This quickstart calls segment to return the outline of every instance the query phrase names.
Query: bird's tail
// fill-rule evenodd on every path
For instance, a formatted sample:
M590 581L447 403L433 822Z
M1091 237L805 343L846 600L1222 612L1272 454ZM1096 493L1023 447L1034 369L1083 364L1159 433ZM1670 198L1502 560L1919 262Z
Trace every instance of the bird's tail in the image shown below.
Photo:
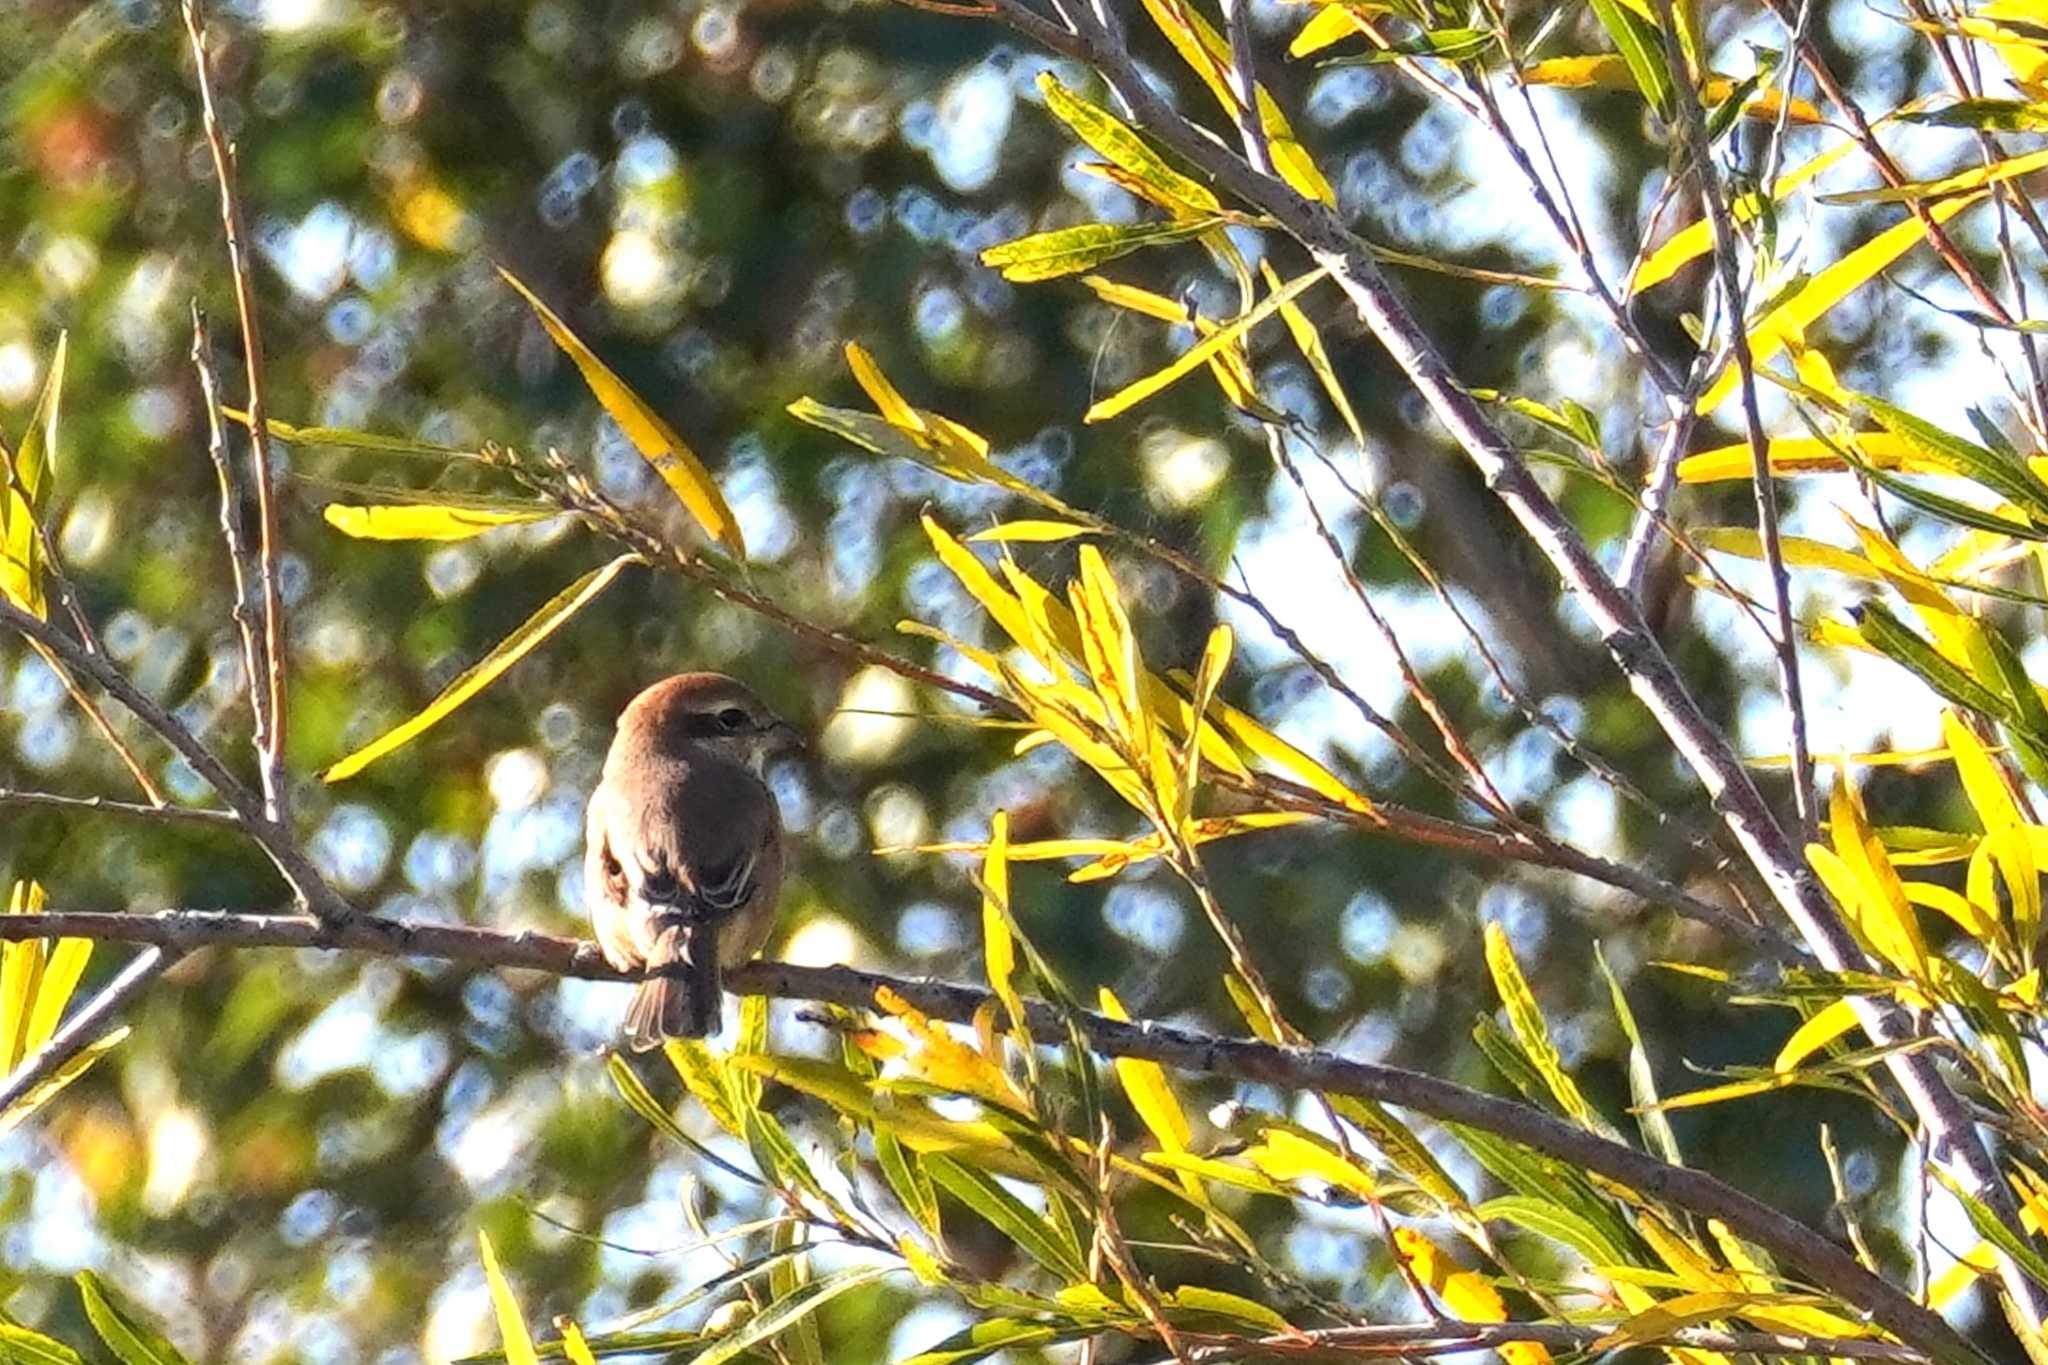
M715 933L706 925L678 924L663 928L646 965L654 973L637 987L625 1016L624 1037L634 1052L645 1052L660 1047L666 1038L701 1038L717 1028L722 1002L722 989Z

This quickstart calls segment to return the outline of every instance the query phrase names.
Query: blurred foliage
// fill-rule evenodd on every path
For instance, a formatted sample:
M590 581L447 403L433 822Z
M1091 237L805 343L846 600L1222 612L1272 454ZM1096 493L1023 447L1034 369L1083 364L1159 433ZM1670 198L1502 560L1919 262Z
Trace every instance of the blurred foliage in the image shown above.
M984 844L1000 810L1012 841L1174 839L1189 817L1161 786L1126 792L1060 744L1013 753L1014 733L655 569L634 567L458 713L338 786L314 776L414 715L606 554L567 517L401 546L340 534L347 507L412 500L490 511L525 489L502 464L421 450L553 452L675 543L698 544L693 520L497 267L513 273L714 474L746 545L745 583L800 617L985 683L969 652L999 645L985 595L938 556L1038 489L1032 516L1121 527L1258 594L1411 736L1430 726L1320 553L1302 487L1330 512L1352 572L1394 616L1418 671L1519 813L1613 858L1693 886L1708 870L1672 827L1707 810L1541 565L1350 313L1308 286L1247 346L1228 323L1311 265L1242 233L1087 262L1112 281L1015 284L980 254L1031 235L1157 221L1138 194L1079 167L1092 82L982 24L873 3L406 5L248 0L216 15L216 72L257 252L271 416L297 427L383 433L411 452L281 438L294 820L323 870L365 910L565 933L579 929L581 812L619 706L649 680L687 666L730 670L819 737L814 756L772 774L797 850L774 955L972 979L985 968L977 868L911 847ZM823 1360L906 1357L967 1324L958 1284L1046 1286L1090 1250L1070 1152L1034 1153L1047 1207L1026 1226L972 1161L890 1155L886 1122L861 1135L949 1269L850 1281L864 1266L801 1272L771 1186L804 1188L791 1155L855 1150L818 1069L859 1077L875 1059L785 1009L749 1011L743 1046L638 1078L709 1163L622 1103L604 1057L624 996L615 986L310 953L192 954L131 1012L132 1035L0 1149L0 1311L77 1344L106 1327L65 1276L98 1269L196 1358L438 1360L489 1344L502 1264L529 1318L695 1335L728 1295L688 1296L739 1260L764 1262L757 1303L803 1295ZM33 0L0 9L0 430L19 451L61 344L62 432L36 495L112 657L236 763L254 771L187 305L209 314L229 404L243 402L216 196L178 16L152 0ZM1486 1084L1514 1047L1552 1050L1601 1113L1638 1099L1632 1028L1670 1094L1688 1066L1772 1068L1786 1015L1730 1005L1728 983L1641 969L1654 958L1725 965L1719 938L1603 885L1315 821L1182 850L1247 941L1277 1017L1332 1049ZM1592 469L1557 494L1596 545L1617 545L1631 511L1599 478L1601 448L1636 470L1656 409L1610 325L1582 298L1497 277L1571 278L1572 265L1477 133L1383 63L1284 57L1299 11L1258 5L1263 71L1345 218L1381 246L1431 258L1393 271L1464 382L1526 400L1529 438ZM1154 1176L1119 1214L1135 1241L1169 1241L1189 1211L1242 1236L1287 1290L1176 1252L1163 1317L1256 1326L1260 1304L1388 1314L1459 1273L1385 1237L1337 1152L1289 1150L1314 1117L1297 1096L1176 1077L1167 1093L1122 1069L1103 1103L1128 1139L1172 1105L1204 1152L1243 1133L1253 1177L1312 1198L1237 1197ZM1005 548L1037 582L1112 584L1151 669L1196 671L1220 623L1235 631L1217 698L1363 802L1471 818L1240 606L1129 547L1023 534ZM1007 916L1073 998L1242 1032L1201 896L1158 857L1077 882L1018 865ZM1667 1120L1688 1157L1816 1225L1849 1211L1887 1269L1903 1268L1915 1182L1852 1071L1840 1089L1771 1084L1769 1141L1749 1107L1675 1109ZM41 882L59 908L275 910L284 894L259 852L222 832L0 807L0 878ZM1543 99L1604 256L1634 251L1669 172L1664 132L1612 64L1555 71ZM1 640L0 785L132 798L136 784L39 657ZM1719 721L1776 742L1769 675L1735 612L1674 555L1652 582L1658 628ZM1825 346L1851 394L1954 371L1950 342L1876 287L1831 299ZM1934 86L1925 46L1818 3L1815 35L1844 77L1889 107ZM1511 705L1414 572L1404 541L1439 575L1528 697L1630 776L1650 808L1618 800ZM1860 797L1876 829L1958 828L1984 807L1942 768L1873 768ZM1684 489L1691 521L1746 526L1747 499L1709 422ZM1504 957L1548 1017L1544 1043L1475 1048L1470 1021L1495 1009ZM1703 281L1697 258L1629 306L1682 364ZM1208 336L1213 363L1106 423L1081 416ZM1509 7L1559 57L1613 46L1593 12ZM1714 71L1749 61L1751 6L1691 5ZM972 478L947 427L909 439L846 343L902 404L986 434ZM1332 459L1276 472L1261 417L1298 423ZM1868 240L1898 211L1850 203L1812 230L1822 244ZM196 776L117 717L167 790L197 800ZM1192 111L1205 92L1152 31L1141 47ZM1809 458L1883 465L1891 421ZM1870 751L1912 722L1849 694ZM1122 1301L1065 1304L1075 1321L1154 1320ZM1861 580L1924 586L1868 541ZM1899 626L1888 649L1865 615L1859 641L1929 672ZM1698 1251L1745 1293L1755 1273L1723 1247ZM1998 944L2009 990L2031 966L2017 937ZM1918 595L1938 647L1969 632ZM1634 1018L1590 965L1596 930ZM1377 495L1382 520L1346 504L1338 473ZM1743 119L1725 136L1754 151L1769 120ZM1482 1163L1449 1151L1439 1159L1473 1189ZM123 955L102 949L78 990L102 983ZM908 617L968 647L897 634ZM1796 122L1790 165L1823 145ZM1841 1195L1813 1133L1830 1126Z

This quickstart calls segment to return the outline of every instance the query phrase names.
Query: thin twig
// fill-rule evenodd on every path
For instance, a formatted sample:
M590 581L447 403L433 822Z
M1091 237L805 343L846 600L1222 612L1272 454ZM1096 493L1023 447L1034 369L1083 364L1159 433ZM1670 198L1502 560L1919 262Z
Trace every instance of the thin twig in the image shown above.
M346 919L354 912L331 887L284 826L270 819L264 805L176 716L145 694L103 655L87 654L80 644L38 617L0 599L0 624L46 647L95 682L174 748L234 813L241 829L263 849L296 895L315 914L325 919Z
M17 805L39 805L84 812L108 814L145 820L208 825L227 830L239 829L241 820L232 811L196 808L169 804L151 805L118 801L100 797L81 797L50 792L0 788L0 806Z
M1247 162L1262 174L1273 175L1274 166L1267 134L1257 99L1258 90L1250 16L1251 0L1220 0L1228 33L1231 60L1227 75L1228 84L1236 104L1235 119Z
M1639 507L1626 539L1616 575L1624 591L1641 606L1650 557L1658 529L1668 515L1669 506L1677 481L1677 470L1698 420L1695 404L1696 393L1688 386L1683 409L1671 420L1644 479Z
M249 241L237 189L236 148L227 141L215 103L202 0L183 0L182 13L193 58L204 129L220 191L222 225L229 257L244 352L251 472L256 491L260 524L259 563L263 606L263 704L258 712L259 768L267 817L280 824L286 819L283 762L286 733L285 628L279 578L280 541L277 509L268 457L263 345L256 312ZM251 676L252 698L259 690L258 680Z
M1071 1019L1095 1052L1285 1088L1357 1096L1492 1133L1696 1214L1718 1219L1808 1281L1866 1310L1872 1320L1929 1356L1968 1360L1977 1354L1943 1319L1870 1272L1826 1237L1704 1172L1666 1163L1533 1107L1424 1074L1345 1058L1318 1049L1275 1046L1148 1021L1125 1022L1029 1000L1024 1009L1034 1037L1053 1046L1066 1043ZM179 950L270 947L339 949L392 957L415 956L597 980L633 980L608 965L594 942L444 923L359 916L331 925L303 915L250 915L205 911L143 913L57 912L0 915L0 940L70 937L157 944ZM967 1024L994 998L981 988L855 970L756 960L726 973L727 987L735 993L871 1008L880 989L891 990L929 1018Z
M1798 649L1799 635L1790 600L1790 577L1783 554L1775 478L1769 467L1769 444L1758 405L1754 360L1748 336L1737 239L1690 66L1683 50L1671 0L1655 0L1681 128L1714 242L1714 254L1733 357L1739 371L1741 405L1753 461L1752 483L1765 569L1770 580L1777 625L1773 644L1788 721L1794 802L1804 843L1817 837L1818 821Z
M191 358L199 385L206 419L208 453L216 473L220 499L219 522L229 564L233 598L231 612L241 642L244 668L255 719L255 741L260 760L263 754L267 707L267 670L262 659L258 623L262 611L250 594L246 569L247 556L242 537L240 497L221 417L218 386L211 359L211 346L204 315L195 301L192 307L192 335Z

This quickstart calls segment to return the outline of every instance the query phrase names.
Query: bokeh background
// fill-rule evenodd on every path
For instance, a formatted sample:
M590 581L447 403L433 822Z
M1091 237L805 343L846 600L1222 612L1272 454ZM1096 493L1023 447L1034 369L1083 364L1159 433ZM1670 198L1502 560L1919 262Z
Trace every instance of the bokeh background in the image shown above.
M912 398L987 433L1009 468L1247 582L1376 702L1422 729L1258 433L1201 380L1099 428L1079 424L1088 401L1164 362L1189 336L1112 311L1071 282L1017 287L977 264L976 251L1038 227L1138 216L1136 201L1073 168L1078 152L1035 93L1048 62L991 26L864 0L469 4L243 0L215 12L224 114L239 143L276 418L563 455L684 539L684 519L492 266L527 280L706 456L746 529L754 586L809 618L966 675L961 661L894 630L907 617L984 639L979 611L928 555L922 509L964 534L1002 510L992 497L850 449L784 414L799 395L863 407L840 351L857 339ZM595 1329L719 1269L709 1254L646 1255L690 1241L679 1200L719 1227L753 1216L748 1194L665 1146L612 1095L601 1065L624 988L317 953L192 956L134 1010L135 1036L29 1129L0 1139L0 1310L86 1342L68 1271L107 1269L203 1359L439 1361L490 1341L473 1229L488 1227L534 1318L570 1311ZM634 569L566 630L444 725L343 785L310 774L414 711L606 549L561 522L442 547L351 542L322 524L320 506L376 485L470 490L480 476L428 462L281 445L295 818L323 867L365 909L502 926L577 931L582 810L618 707L646 682L686 666L731 670L820 740L774 777L797 848L777 954L977 979L975 894L956 860L874 849L977 835L1005 807L1019 838L1132 831L1134 816L1050 746L1021 759L958 704L812 648L678 580ZM192 300L209 311L231 400L242 393L218 212L181 25L161 0L13 0L0 14L0 426L17 439L60 331L70 334L55 508L61 545L113 654L245 767L247 725L189 338ZM1766 1061L1790 1023L1646 964L1661 957L1745 967L1720 941L1597 886L1352 834L1299 828L1215 847L1218 884L1297 1025L1343 1051L1494 1085L1469 1043L1473 1017L1493 1006L1476 945L1482 921L1504 922L1586 1084L1616 1110L1627 1096L1596 935L1654 1039L1667 1090L1697 1084L1685 1068ZM1371 437L1357 450L1277 336L1256 351L1269 393L1303 417L1436 562L1528 691L1673 810L1701 807L1544 569L1332 296L1311 299ZM1496 148L1379 65L1282 62L1301 7L1255 3L1266 71L1357 226L1378 242L1473 265L1569 275L1566 261ZM1689 881L1704 869L1501 702L1461 635L1313 461L1311 483L1364 578L1509 794L1579 845ZM1136 1013L1234 1029L1214 940L1180 889L1156 871L1075 887L1044 866L1019 871L1022 924L1083 993L1108 983ZM1577 297L1408 272L1400 280L1467 382L1590 405L1624 470L1641 459L1646 398L1611 329ZM203 832L12 808L0 813L0 877L39 879L62 909L280 908L281 887L251 849ZM1678 1123L1694 1158L1816 1223L1832 1216L1815 1124L1833 1123L1858 1204L1879 1234L1907 1228L1894 1144L1854 1102L1792 1094ZM1611 272L1623 265L1665 178L1666 151L1632 94L1537 92L1553 143ZM1244 616L1227 693L1382 799L1464 816ZM1845 377L1907 403L1998 402L1982 363L1881 285L1836 310L1826 338ZM34 656L0 640L0 784L125 797L124 775ZM1701 693L1752 754L1782 752L1782 728L1753 639L1663 566L1660 626ZM1257 1225L1306 1280L1351 1303L1401 1302L1370 1222L1346 1210L1300 1209ZM1924 742L1933 713L1898 675L1815 664L1817 748ZM1817 4L1817 32L1856 90L1886 108L1928 83L1921 49L1852 3ZM830 1359L885 1358L942 1337L957 1314L892 1280L827 1312ZM1117 561L1154 665L1190 666L1219 604L1152 564ZM1106 272L1229 314L1236 291L1196 247L1128 259ZM1878 770L1865 791L1880 823L1956 824L1945 783ZM1612 554L1629 509L1585 482L1559 485L1573 516ZM1697 274L1643 301L1644 325L1681 355ZM1842 208L1796 219L1818 258L1891 218ZM1750 6L1705 5L1718 66L1749 70ZM1746 522L1741 487L1687 493L1687 517ZM1584 15L1561 23L1541 56L1602 46ZM830 1119L789 1097L787 1120L829 1147ZM1286 1097L1208 1085L1197 1097L1284 1108ZM1068 551L1024 546L1026 564L1057 580ZM199 797L192 775L143 742L175 791ZM778 1008L779 1038L816 1048L814 1032ZM1801 502L1802 528L1827 516L1827 492Z

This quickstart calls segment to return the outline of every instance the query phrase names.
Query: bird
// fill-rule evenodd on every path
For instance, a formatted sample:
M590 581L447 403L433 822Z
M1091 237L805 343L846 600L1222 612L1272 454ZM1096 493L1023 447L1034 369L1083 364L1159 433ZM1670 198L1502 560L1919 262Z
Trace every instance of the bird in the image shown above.
M610 965L621 972L648 973L635 990L622 1025L625 1042L635 1052L653 1050L670 1038L701 1038L716 1030L722 1005L722 972L759 953L772 932L784 868L783 833L777 802L761 774L768 758L795 745L795 732L741 683L720 673L689 671L647 686L624 709L587 809L584 896L599 946Z

